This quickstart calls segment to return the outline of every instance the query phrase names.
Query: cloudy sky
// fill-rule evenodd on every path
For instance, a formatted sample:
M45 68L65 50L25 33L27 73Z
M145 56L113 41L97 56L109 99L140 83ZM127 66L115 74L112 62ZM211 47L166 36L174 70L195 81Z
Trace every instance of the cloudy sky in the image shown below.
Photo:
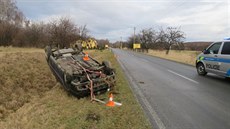
M18 6L23 12L27 18L33 21L43 21L48 22L52 19L64 16L70 17L78 26L87 25L87 27L90 31L90 35L99 39L108 39L112 42L120 40L127 40L128 37L133 34L134 28L135 26L138 33L141 29L152 28L156 29L169 26L176 27L180 27L182 31L184 31L186 35L186 41L210 41L221 40L225 37L230 37L230 0L16 0Z

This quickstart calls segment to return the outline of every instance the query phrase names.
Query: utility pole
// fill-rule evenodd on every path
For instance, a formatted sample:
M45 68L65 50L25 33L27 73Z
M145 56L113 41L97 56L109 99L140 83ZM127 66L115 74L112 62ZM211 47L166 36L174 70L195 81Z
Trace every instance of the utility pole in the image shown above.
M134 27L134 39L133 44L135 44L135 33L136 27Z
M119 38L121 38L120 43L120 47L122 50L123 45L122 47L122 37Z
M136 39L135 34L136 26L135 28L134 26L134 36L133 45L134 47L135 41L135 37ZM136 48L135 49L136 51Z

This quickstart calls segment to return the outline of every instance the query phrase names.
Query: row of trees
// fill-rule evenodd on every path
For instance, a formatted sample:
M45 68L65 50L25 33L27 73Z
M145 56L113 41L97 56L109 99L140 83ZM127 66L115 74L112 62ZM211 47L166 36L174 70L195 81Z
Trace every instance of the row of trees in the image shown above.
M171 27L164 28L160 28L159 30L155 30L151 28L141 30L137 35L134 35L130 36L127 42L123 43L123 47L133 48L133 44L135 39L135 43L141 43L142 50L143 49L163 49L167 50L167 55L171 48L180 50L184 49L183 40L184 42L185 36L184 32L181 31L180 28L172 27ZM116 45L118 45L119 43Z
M104 49L105 47L105 45L110 45L111 47L109 40L107 39L98 39L97 41L98 49Z
M64 17L50 21L49 23L38 22L32 22L26 19L23 14L17 7L15 1L11 0L0 0L0 46L8 46L13 45L11 46L26 47L44 47L47 45L54 45L58 46L62 48L64 47L68 47L71 43L76 42L76 40L81 39L83 40L89 37L88 34L88 29L84 26L78 26L72 21L68 17Z
M53 20L48 23L40 22L39 23L30 21L25 18L22 12L18 9L14 0L0 0L0 46L8 46L13 45L11 46L26 47L44 47L47 45L53 45L58 46L61 48L65 47L69 47L71 43L73 43L80 39L83 40L89 38L88 31L86 25L82 26L77 25L67 17L63 17L58 19ZM122 46L125 47L132 48L135 38L135 43L141 43L142 49L164 49L168 50L167 53L171 48L176 49L184 49L183 42L185 38L184 33L179 28L173 27L169 27L165 28L161 28L157 30L150 28L141 30L138 34L130 36L127 42ZM102 47L110 42L107 40L98 40L100 47Z

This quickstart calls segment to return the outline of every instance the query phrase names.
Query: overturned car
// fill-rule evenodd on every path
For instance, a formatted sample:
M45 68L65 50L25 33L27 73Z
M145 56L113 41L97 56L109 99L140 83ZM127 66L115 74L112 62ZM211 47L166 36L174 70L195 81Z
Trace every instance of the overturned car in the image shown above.
M110 62L104 61L101 63L98 62L92 58L86 53L82 52L81 50L72 48L64 49L57 49L53 50L50 46L45 47L46 57L49 66L56 78L62 85L66 90L74 95L79 98L89 95L102 93L108 90L113 88L115 84L115 74L114 69L111 68L111 66Z

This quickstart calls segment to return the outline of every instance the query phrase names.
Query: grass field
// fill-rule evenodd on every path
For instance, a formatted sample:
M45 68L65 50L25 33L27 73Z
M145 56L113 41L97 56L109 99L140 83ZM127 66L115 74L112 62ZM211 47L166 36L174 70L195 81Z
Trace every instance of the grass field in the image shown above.
M69 94L61 87L60 83L57 83L48 66L45 60L43 49L11 48L6 48L0 47L0 94L1 92L0 101L0 129L10 129L14 128L21 129L41 128L50 129L56 128L63 129L146 129L151 128L142 111L131 91L119 65L111 51L106 50L101 52L93 50L89 51L89 55L100 61L105 60L109 60L116 69L117 79L117 84L115 90L114 100L123 104L122 106L111 108L96 102L91 102L89 97L78 99ZM108 93L97 96L100 99L108 100Z
M149 53L146 54L162 58L171 60L187 64L195 66L196 58L197 55L201 53L202 52L196 51L181 51L171 50L168 55L166 55L166 51L154 50L149 50Z

